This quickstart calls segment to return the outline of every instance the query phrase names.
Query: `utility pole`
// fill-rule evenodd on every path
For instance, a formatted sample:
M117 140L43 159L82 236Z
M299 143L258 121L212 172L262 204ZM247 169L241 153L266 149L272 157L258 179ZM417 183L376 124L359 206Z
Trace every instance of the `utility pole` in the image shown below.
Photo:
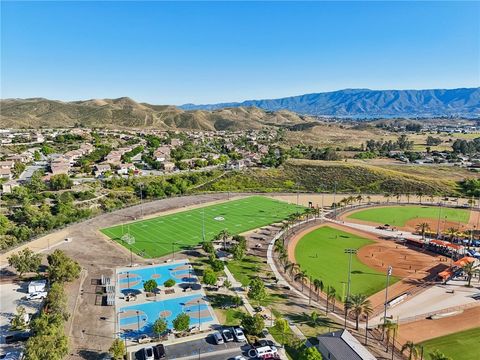
M387 273L386 284L385 293L384 312L383 323L385 326L386 322L387 307L388 299L388 290L390 277L392 274L393 268L389 265L387 269ZM384 325L382 332L382 341L383 341L385 333L385 327Z

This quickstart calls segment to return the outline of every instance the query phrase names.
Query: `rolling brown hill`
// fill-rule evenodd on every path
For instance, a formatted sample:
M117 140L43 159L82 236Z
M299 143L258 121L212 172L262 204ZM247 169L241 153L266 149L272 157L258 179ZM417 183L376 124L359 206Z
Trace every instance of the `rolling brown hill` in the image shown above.
M202 110L186 111L170 105L154 105L143 103L138 103L127 97L115 99L94 99L83 101L65 102L40 98L24 99L6 99L0 101L0 122L3 128L28 128L86 126L93 127L120 128L124 127L133 128L178 129L219 130L259 129L266 126L293 125L311 122L316 120L307 116L300 116L294 113L282 110L277 112L267 111L252 107L246 107L226 108L212 111Z

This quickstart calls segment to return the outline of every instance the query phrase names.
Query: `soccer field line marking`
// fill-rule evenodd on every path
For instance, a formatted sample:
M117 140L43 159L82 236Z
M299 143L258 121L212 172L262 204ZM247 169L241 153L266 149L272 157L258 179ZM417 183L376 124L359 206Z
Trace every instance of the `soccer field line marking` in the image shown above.
M172 220L171 216L177 216L173 219L178 219L178 213L164 216L164 220L159 220L156 218L139 221L131 225L133 231L138 234L139 242L144 244L152 250L159 247L168 253L172 251L163 245L175 241L180 245L194 245L199 243L191 239L198 239L199 235L193 235L197 232L185 231L184 229L189 227L189 224L196 225L192 227L201 228L203 213L207 216L217 215L219 210L217 206L213 206L189 210L187 214L182 214L186 217L181 219L184 224L180 227L176 224L169 224L169 220ZM229 211L228 217L233 219L240 218L247 216L255 216L255 214L248 214L248 207L257 213L264 212L268 212L276 214L269 217L259 217L263 221L259 221L255 227L260 227L276 222L283 220L297 208L295 205L283 203L269 199L266 203L264 198L259 198L257 206L246 206L250 201L231 203L221 207ZM207 229L214 228L207 234L212 235L217 231L234 226L237 227L244 227L247 231L253 228L243 223L232 223L228 221L220 223L216 223L209 219L205 223ZM122 225L115 226L117 227L108 228L104 232L107 236L114 237L119 236L114 234ZM231 207L233 205L238 207L240 204L245 205L236 211ZM192 221L185 219L187 217L193 217ZM255 221L249 219L248 223L254 223ZM159 241L157 240L165 237L165 241ZM183 241L179 241L179 237L184 238ZM149 230L145 230L146 226ZM150 238L154 240L146 240Z

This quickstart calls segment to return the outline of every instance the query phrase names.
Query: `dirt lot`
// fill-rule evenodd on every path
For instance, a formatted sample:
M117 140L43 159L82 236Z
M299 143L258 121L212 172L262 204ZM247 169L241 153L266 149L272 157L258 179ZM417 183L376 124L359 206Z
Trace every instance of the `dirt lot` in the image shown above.
M409 340L418 343L429 339L446 335L474 328L480 327L480 306L478 306L464 311L464 312L458 315L436 320L432 320L426 319L401 325L399 328L399 335L400 339Z
M366 238L376 242L363 247L358 251L357 255L360 261L372 268L381 272L386 272L389 265L393 267L395 276L402 278L402 280L389 287L389 299L394 298L406 292L414 293L419 291L428 283L428 279L435 275L447 267L446 263L443 262L443 257L404 246L396 243L390 240L384 240L370 233L357 230L331 223L325 223L299 232L291 239L288 245L288 254L291 261L295 262L294 251L296 245L301 238L308 233L316 229L324 226L328 226ZM370 300L374 309L378 313L383 308L384 300L384 292L382 291L371 296Z

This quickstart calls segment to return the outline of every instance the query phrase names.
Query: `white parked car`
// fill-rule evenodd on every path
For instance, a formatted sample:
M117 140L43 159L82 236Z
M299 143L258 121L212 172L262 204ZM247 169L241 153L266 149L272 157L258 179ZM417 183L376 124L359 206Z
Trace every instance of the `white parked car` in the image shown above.
M243 328L238 327L234 327L236 328L233 328L233 334L237 342L245 342L246 340L246 338L242 329Z
M48 293L46 292L35 292L37 293L32 293L27 295L26 299L28 300L32 300L45 299Z

